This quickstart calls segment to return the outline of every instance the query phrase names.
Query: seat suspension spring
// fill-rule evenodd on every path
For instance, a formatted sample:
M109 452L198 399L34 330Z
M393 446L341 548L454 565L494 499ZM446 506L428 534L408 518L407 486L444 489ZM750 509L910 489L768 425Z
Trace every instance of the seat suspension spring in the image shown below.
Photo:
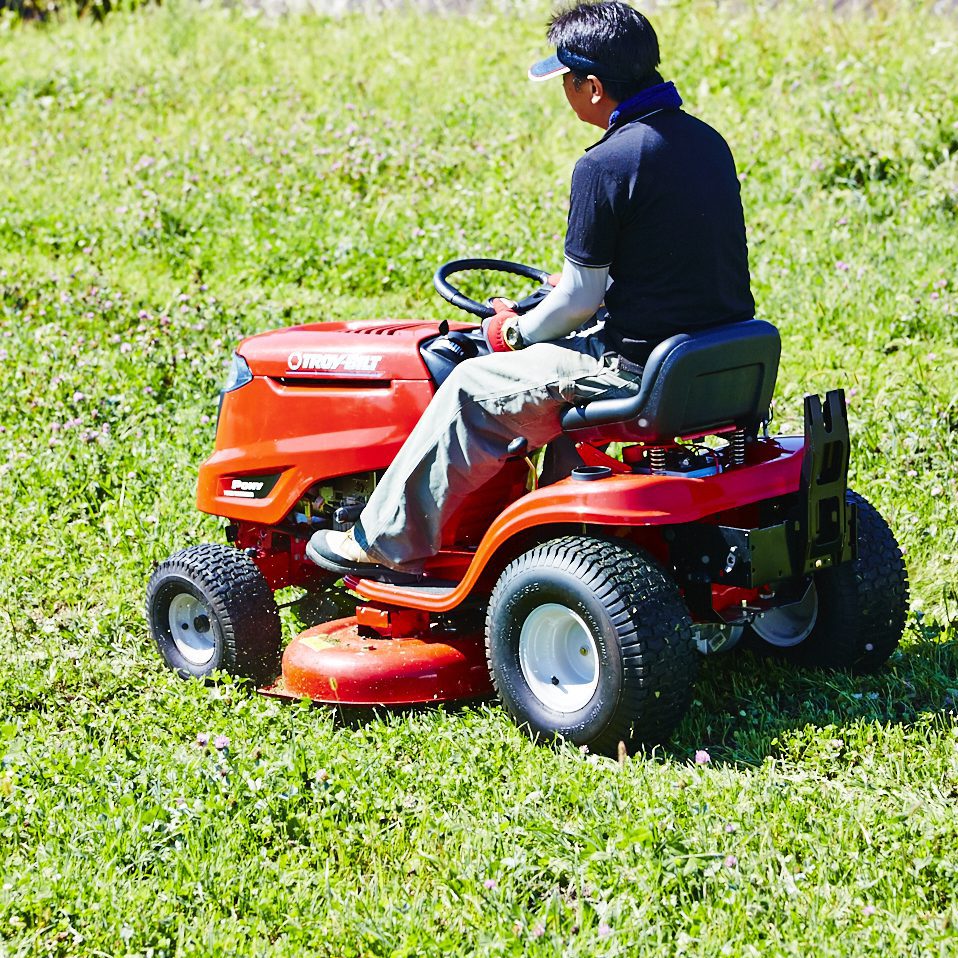
M744 429L738 429L733 434L731 440L731 456L733 465L739 466L745 464L745 447L746 441Z
M663 473L666 467L666 459L664 447L654 447L649 450L649 457L652 474Z

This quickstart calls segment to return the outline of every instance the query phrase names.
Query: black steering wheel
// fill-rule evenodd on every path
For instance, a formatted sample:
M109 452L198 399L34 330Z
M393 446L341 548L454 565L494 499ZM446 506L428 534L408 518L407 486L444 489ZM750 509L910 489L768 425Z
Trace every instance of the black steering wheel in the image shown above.
M438 293L451 304L482 319L493 316L496 311L493 307L467 297L448 282L448 277L455 273L470 270L496 271L520 276L540 282L540 289L516 304L516 312L522 313L530 309L543 299L552 288L547 282L550 273L546 270L499 259L469 258L449 261L440 266L434 275L433 282Z

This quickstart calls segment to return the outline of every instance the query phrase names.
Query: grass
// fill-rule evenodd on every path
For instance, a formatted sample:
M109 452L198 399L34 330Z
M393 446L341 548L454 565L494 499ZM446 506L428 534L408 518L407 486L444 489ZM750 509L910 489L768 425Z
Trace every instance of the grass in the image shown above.
M706 661L693 708L666 752L621 763L533 747L494 706L388 715L349 722L322 710L283 706L226 683L212 690L175 680L150 648L140 605L150 566L185 544L223 538L217 522L193 510L195 467L211 447L216 395L232 345L241 336L288 322L390 315L451 317L428 283L435 264L458 254L489 253L552 267L560 261L569 169L591 137L551 86L523 86L522 69L543 51L544 8L518 4L465 18L407 13L267 22L177 6L46 28L3 21L0 30L0 464L0 650L7 665L0 680L0 955L327 954L331 955L518 954L947 955L955 922L958 652L958 403L954 389L958 109L952 90L957 21L889 1L867 16L822 17L808 4L721 6L674 2L655 14L669 75L693 110L727 135L742 173L756 300L784 334L776 428L797 431L803 393L843 385L851 397L854 485L888 517L906 551L915 602L901 650L879 675L863 680L770 668L743 654Z

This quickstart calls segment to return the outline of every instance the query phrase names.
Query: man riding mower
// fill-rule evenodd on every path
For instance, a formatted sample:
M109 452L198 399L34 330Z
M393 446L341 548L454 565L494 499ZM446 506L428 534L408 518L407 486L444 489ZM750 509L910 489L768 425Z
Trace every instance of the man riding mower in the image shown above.
M903 627L908 585L897 544L876 510L846 488L849 442L843 395L805 398L805 436L769 438L766 430L780 352L778 332L753 316L741 200L732 155L717 132L684 112L674 86L661 82L654 31L641 15L616 1L578 6L554 19L550 33L557 55L531 69L535 78L559 75L577 116L607 131L575 166L563 272L554 290L544 271L494 260L453 261L437 271L436 286L448 301L484 319L483 330L418 321L314 324L252 336L240 345L222 398L214 453L200 469L198 507L227 519L227 546L202 545L177 553L155 571L147 593L151 630L167 663L184 675L206 676L220 668L270 687L272 693L359 706L444 701L497 693L510 714L535 735L560 736L605 752L664 740L688 708L699 653L730 649L743 640L802 664L867 671L879 666L895 648ZM289 585L319 590L340 578L359 599L355 615L308 629L282 652L274 591ZM471 301L450 285L449 276L469 268L500 269L539 281L539 291L512 307ZM549 444L564 451L540 477L528 454ZM604 302L603 325L580 329ZM474 623L485 610L484 637Z

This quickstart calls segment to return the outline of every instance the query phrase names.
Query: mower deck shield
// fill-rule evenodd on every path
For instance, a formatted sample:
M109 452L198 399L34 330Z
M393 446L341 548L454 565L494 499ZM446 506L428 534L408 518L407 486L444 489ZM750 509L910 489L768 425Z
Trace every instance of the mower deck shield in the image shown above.
M300 634L288 646L283 657L283 686L267 690L270 694L309 699L323 703L358 706L423 704L482 697L492 694L482 634L448 636L433 629L421 636L382 638L362 635L355 616L319 625Z

